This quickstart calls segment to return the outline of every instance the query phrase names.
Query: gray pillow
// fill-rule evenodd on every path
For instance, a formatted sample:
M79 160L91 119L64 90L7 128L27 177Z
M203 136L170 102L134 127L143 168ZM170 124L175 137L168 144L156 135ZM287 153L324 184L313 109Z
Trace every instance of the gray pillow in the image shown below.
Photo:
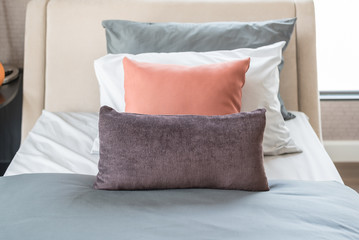
M102 23L106 30L107 48L108 53L125 53L136 54L150 52L172 52L195 51L199 52L219 50L231 50L241 48L254 48L282 41L286 42L283 52L289 42L297 18L286 19L257 22L221 22L199 23L147 23L119 20L106 20ZM279 94L277 95L281 104L281 113L285 121L296 117L287 111ZM283 64L283 60L279 67L280 71Z
M107 106L103 106L100 110L99 128L100 138L100 149L99 172L93 187L97 189L118 190L162 189L179 188L210 188L261 191L269 190L263 164L262 142L265 123L265 109L259 109L252 112L247 112L218 116L180 115L148 115L129 113L120 113Z

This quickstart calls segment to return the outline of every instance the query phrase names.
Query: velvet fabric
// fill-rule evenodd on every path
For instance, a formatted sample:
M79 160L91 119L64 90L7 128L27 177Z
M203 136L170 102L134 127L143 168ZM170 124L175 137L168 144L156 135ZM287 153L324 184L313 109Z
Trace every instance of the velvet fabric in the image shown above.
M263 156L262 145L265 122L265 109L259 109L252 112L247 112L218 116L180 115L146 115L130 113L120 113L104 105L100 110L99 128L100 138L100 150L99 171L94 187L98 189L119 190L161 189L180 188L206 188L229 189L256 191L269 190L263 164Z
M125 111L128 112L144 114L184 114L207 115L223 115L241 112L242 87L245 83L245 75L249 67L250 62L249 58L239 60L195 66L188 66L169 64L163 64L140 62L128 59L126 56L123 61L125 97L126 106Z

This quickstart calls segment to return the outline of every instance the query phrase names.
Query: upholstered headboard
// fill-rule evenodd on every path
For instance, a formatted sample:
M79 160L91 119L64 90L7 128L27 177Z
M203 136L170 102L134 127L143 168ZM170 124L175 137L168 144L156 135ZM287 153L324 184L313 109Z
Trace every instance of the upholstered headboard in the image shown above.
M32 127L44 108L49 111L78 111L95 112L99 110L99 90L93 67L93 61L106 54L105 32L100 22L105 19L123 19L139 21L168 22L168 21L187 22L232 21L254 21L297 17L297 25L289 45L284 55L285 63L281 76L280 92L289 110L297 110L305 112L309 116L312 126L320 138L321 134L320 119L317 85L316 57L315 26L314 9L312 0L105 0L33 0L28 4L26 20L24 73L24 94L22 135L23 139Z

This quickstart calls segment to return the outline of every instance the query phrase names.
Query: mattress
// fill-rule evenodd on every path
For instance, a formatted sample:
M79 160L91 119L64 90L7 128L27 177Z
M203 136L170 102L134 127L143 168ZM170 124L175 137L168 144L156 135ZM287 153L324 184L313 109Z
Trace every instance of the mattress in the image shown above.
M96 175L98 171L97 167L99 155L90 154L92 145L98 131L98 113L74 113L62 112L54 113L43 110L42 114L15 156L5 174L7 176L28 173L74 173L90 175ZM342 180L334 165L309 123L306 114L299 112L293 112L298 116L294 119L286 122L287 125L295 142L303 151L302 153L288 154L277 156L266 156L264 160L264 165L268 179L277 180L301 180L324 181L336 181L342 183Z

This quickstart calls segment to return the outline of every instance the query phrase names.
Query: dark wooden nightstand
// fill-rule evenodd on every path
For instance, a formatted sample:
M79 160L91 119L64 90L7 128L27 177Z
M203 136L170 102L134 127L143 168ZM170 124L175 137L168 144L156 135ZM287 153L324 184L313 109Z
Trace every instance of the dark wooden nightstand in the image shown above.
M22 107L23 79L23 72L21 69L19 75L17 79L7 84L0 86L0 176L2 176L6 170L11 161L14 156L20 145L21 137L21 129Z

